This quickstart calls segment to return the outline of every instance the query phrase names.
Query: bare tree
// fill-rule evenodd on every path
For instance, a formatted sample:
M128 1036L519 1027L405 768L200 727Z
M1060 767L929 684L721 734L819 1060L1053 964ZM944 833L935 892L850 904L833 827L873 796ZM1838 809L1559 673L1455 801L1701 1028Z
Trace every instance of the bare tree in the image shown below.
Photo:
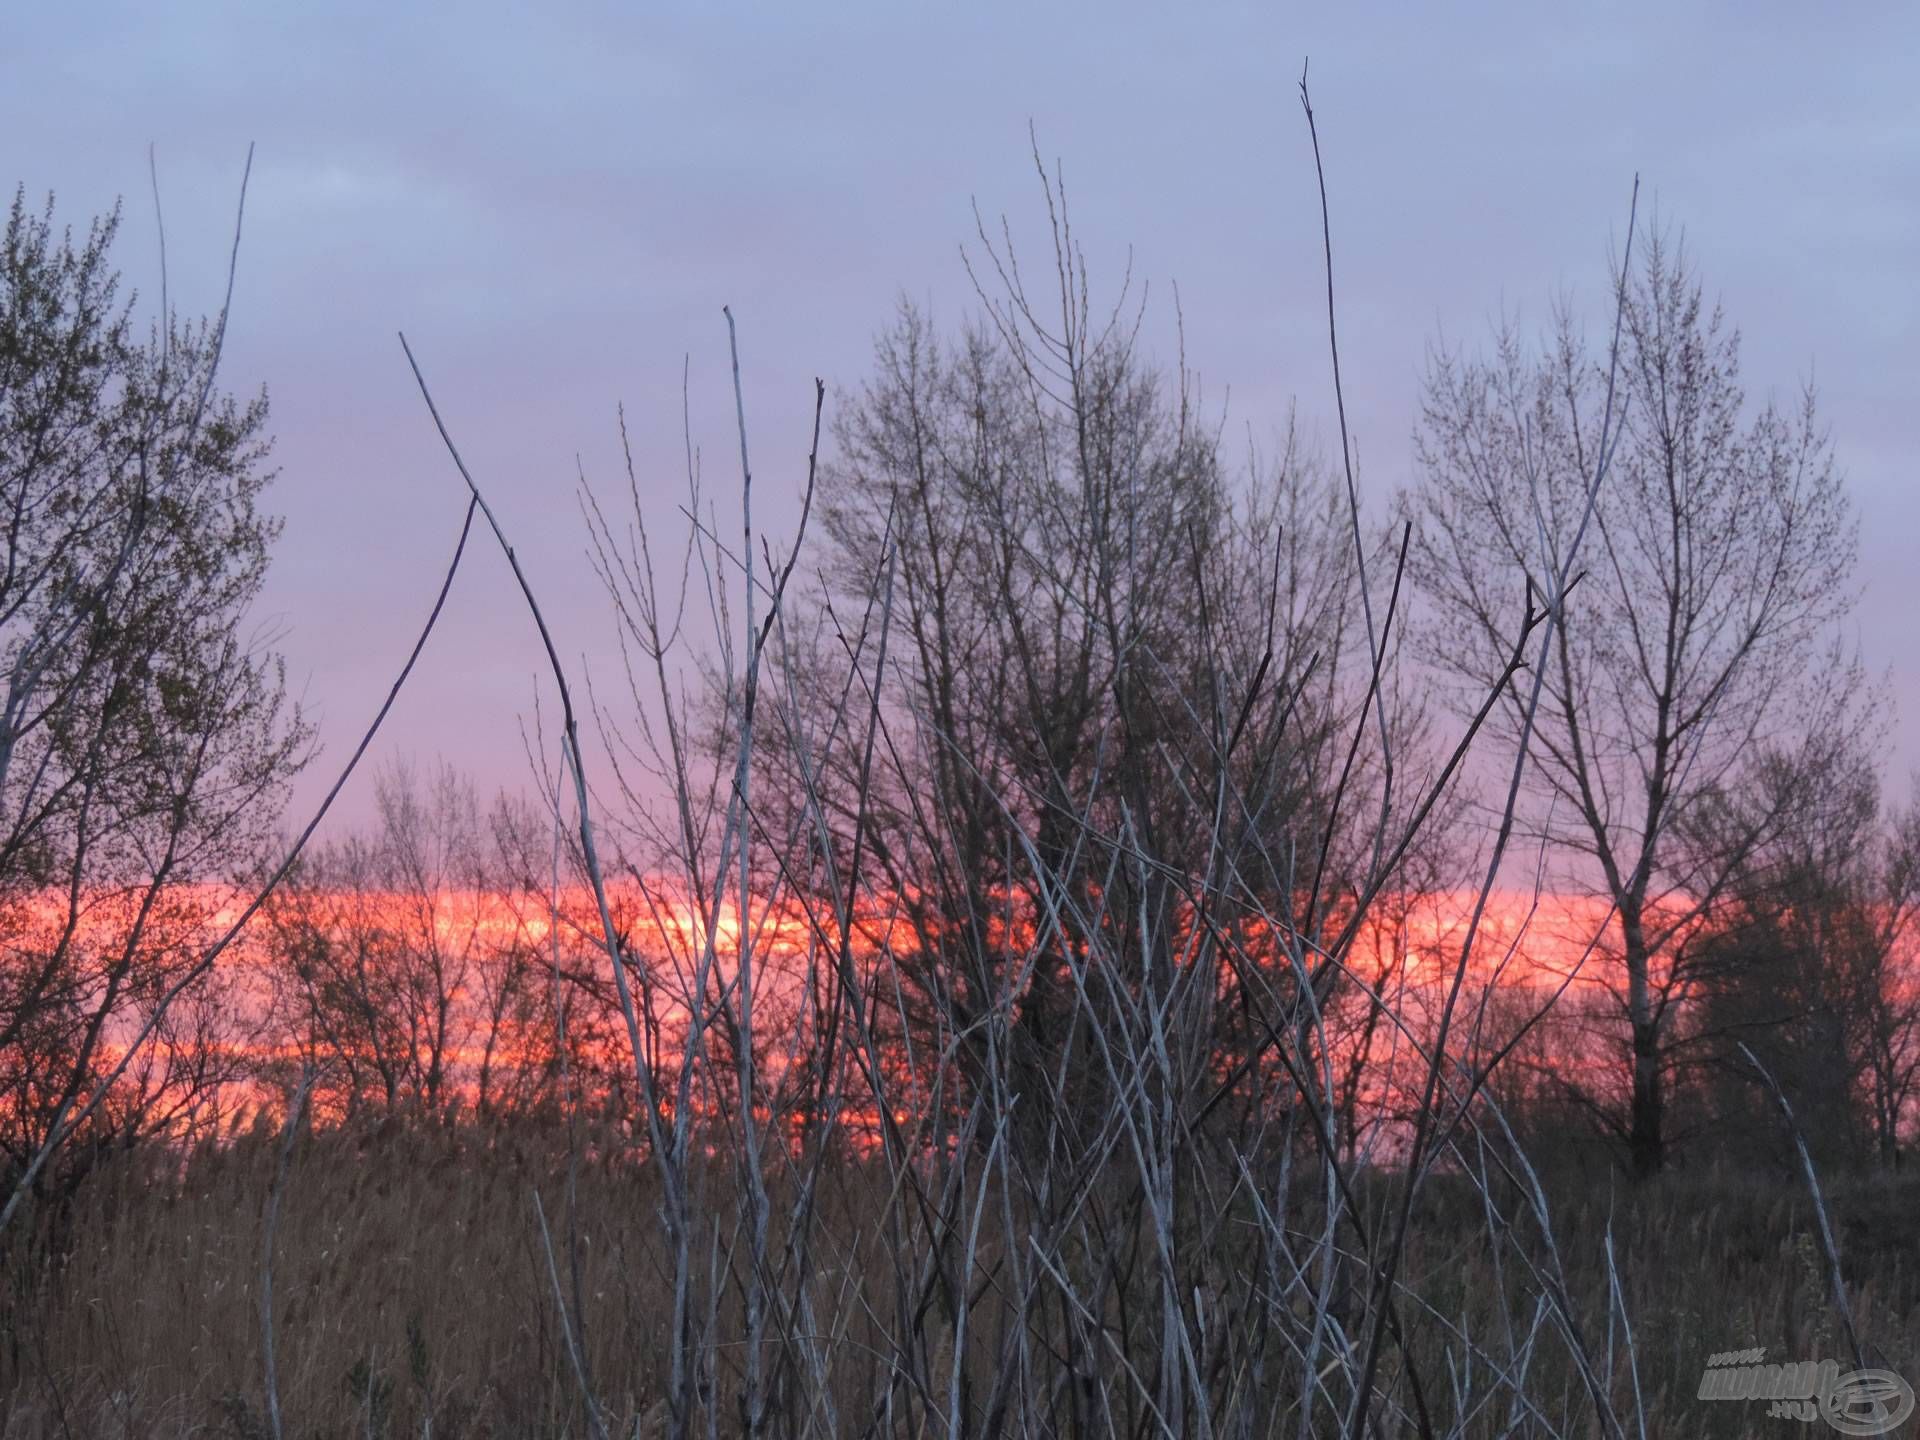
M880 376L871 432L845 431L836 474L804 488L802 532L817 500L835 534L822 590L806 596L760 530L736 351L741 467L737 529L704 497L690 439L681 584L658 572L646 514L615 522L586 491L590 544L626 644L627 693L594 697L628 815L620 859L641 923L613 919L564 671L547 636L563 710L562 764L573 780L577 872L591 884L641 1101L628 1129L657 1195L665 1362L651 1419L669 1434L1227 1435L1344 1433L1568 1433L1535 1402L1537 1352L1552 1346L1602 1434L1623 1438L1620 1367L1585 1339L1539 1185L1503 1135L1480 1051L1447 1037L1511 818L1511 799L1431 1037L1417 1032L1390 991L1371 1019L1406 1045L1418 1100L1410 1162L1374 1204L1340 1138L1332 987L1369 980L1355 950L1509 683L1557 624L1575 563L1570 549L1511 612L1507 655L1432 782L1395 796L1401 734L1387 713L1402 572L1360 586L1370 556L1356 487L1300 487L1318 524L1260 530L1262 489L1243 501L1182 395L1137 360L1130 314L1095 318L1078 251L1055 204L1059 319L1030 301L1002 246L1002 288L978 334ZM1502 1335L1472 1335L1419 1287L1423 1247L1408 1244L1415 1196L1440 1165L1471 1171L1488 1249L1537 1288L1532 1321L1506 1313ZM590 1429L606 1418L605 1375L567 1344ZM545 1274L568 1336L586 1313L550 1246ZM702 667L686 623L704 605L714 641ZM685 698L696 668L713 689L705 704ZM1626 1316L1615 1285L1608 1334Z
M1595 544L1553 643L1532 741L1528 818L1537 833L1571 857L1569 884L1592 887L1617 912L1616 995L1629 1037L1618 1128L1635 1173L1658 1171L1667 1154L1668 1039L1688 978L1676 959L1753 849L1794 818L1799 796L1760 783L1766 756L1832 744L1862 723L1857 669L1832 636L1853 601L1854 520L1809 386L1792 405L1748 405L1739 377L1739 335L1703 298L1702 286L1679 242L1656 235L1617 296L1626 325L1618 381L1626 422L1610 458L1596 452L1611 437L1598 418L1612 397L1607 374L1565 303L1537 351L1508 325L1485 360L1445 352L1431 362L1417 446L1424 480L1414 500L1425 529L1414 572L1433 605L1425 656L1471 695L1492 676L1504 651L1501 622L1523 584L1537 591L1580 527L1587 481L1605 457L1609 474L1594 511ZM1743 822L1711 845L1689 844L1686 823L1701 805L1730 795ZM1512 687L1500 715L1516 736L1527 723L1525 696Z
M548 962L549 898L528 873L534 816L503 796L483 812L471 781L442 764L423 777L407 764L394 764L376 780L377 821L368 833L346 836L314 854L268 906L275 1042L282 1070L297 1056L323 1061L317 1093L324 1110L351 1116L365 1106L418 1108L431 1115L469 1102L485 1115L532 1112L553 1101L557 1069L555 1007L580 989L588 1009L570 1021L572 1050L600 1034L607 1003L582 972L581 945L570 930L563 935L564 971L555 976ZM601 1075L606 1063L581 1053L575 1063L590 1076Z
M826 592L794 628L835 649L848 643L862 597L886 591L894 634L883 664L871 644L859 661L894 741L870 762L853 747L816 785L845 834L859 817L916 937L908 964L914 991L978 1063L981 1018L1009 982L1020 991L1017 1062L1037 1078L1089 1040L1070 974L1090 937L1046 924L1046 877L1064 877L1077 910L1125 930L1138 914L1138 887L1164 891L1152 911L1207 885L1209 864L1335 851L1325 876L1280 860L1261 875L1269 910L1316 930L1366 857L1353 843L1368 808L1355 797L1344 829L1332 825L1343 724L1363 695L1365 659L1345 498L1288 430L1278 456L1251 455L1239 474L1223 451L1218 423L1203 418L1191 375L1156 370L1140 345L1141 300L1124 281L1111 305L1096 305L1057 177L1043 173L1058 293L1030 295L1007 242L979 234L979 321L949 340L909 305L876 344L874 375L835 418L836 456L823 477ZM1163 985L1180 955L1178 935L1137 934ZM1106 847L1123 835L1144 849L1140 863L1114 867ZM1100 1088L1100 1070L1088 1066L1073 1083ZM820 731L818 718L792 715L795 731ZM832 691L797 697L802 704L837 704Z
M1358 1216L1347 1207L1325 999L1350 968L1367 907L1392 882L1445 785L1403 813L1392 807L1384 744L1406 733L1386 712L1393 611L1383 582L1379 629L1361 636L1357 499L1295 453L1233 476L1185 383L1157 374L1138 352L1130 304L1097 313L1051 176L1060 317L1042 316L1005 249L983 242L1005 284L974 331L948 343L911 310L880 343L876 380L851 403L817 499L831 542L820 590L782 597L792 565L733 547L690 485L693 541L677 608L657 581L643 518L617 529L588 496L592 543L628 643L635 714L607 731L618 763L666 780L673 819L628 860L634 885L659 897L661 945L633 947L648 992L689 1013L678 1036L647 1024L641 1063L678 1080L668 1140L654 1141L675 1289L670 1434L691 1424L708 1375L734 1370L744 1431L811 1423L837 1323L866 1324L808 1277L876 1265L885 1305L871 1316L880 1359L859 1405L871 1427L996 1431L1020 1413L1073 1433L1211 1431L1220 1379L1266 1343L1295 1347L1308 1376L1349 1317L1315 1304L1309 1324L1213 1277L1236 1266L1227 1198L1247 1187L1287 1209L1293 1152L1324 1150L1325 1245ZM891 1196L870 1238L825 1223L819 1197L848 1173L825 1165L838 1130L863 1138ZM702 585L720 637L706 713L674 703L670 655ZM1272 1294L1308 1282L1315 1264L1268 1214ZM688 1150L685 1126L701 1105L720 1117L732 1184ZM1392 1292L1377 1301L1403 1360L1392 1376L1426 1406ZM781 1129L797 1068L812 1091L785 1148L753 1140ZM751 870L728 934L720 908L729 856ZM730 639L744 597L771 606L744 646ZM775 937L796 934L797 965L782 972ZM753 1014L735 946L753 946ZM797 1015L767 1004L789 986L806 998ZM1340 1408L1374 1377L1348 1372ZM1522 639L1540 617L1515 607Z

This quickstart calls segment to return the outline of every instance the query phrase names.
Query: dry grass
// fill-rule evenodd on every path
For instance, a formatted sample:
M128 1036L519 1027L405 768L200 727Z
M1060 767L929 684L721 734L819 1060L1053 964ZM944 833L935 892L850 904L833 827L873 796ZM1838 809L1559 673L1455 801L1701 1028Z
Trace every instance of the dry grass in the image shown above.
M530 1197L540 1186L565 1275L565 1159L536 1134L394 1126L379 1131L309 1135L297 1148L280 1218L275 1271L281 1404L289 1436L559 1436L588 1434ZM0 1434L10 1440L60 1436L267 1436L258 1298L262 1217L277 1158L274 1134L264 1130L194 1156L177 1177L155 1174L151 1157L128 1157L101 1174L64 1216L41 1216L30 1257L14 1242L0 1358ZM1631 1188L1591 1175L1546 1179L1575 1313L1607 1315L1604 1235L1613 1228L1649 1435L1749 1434L1765 1406L1699 1402L1693 1395L1708 1353L1764 1345L1775 1358L1844 1357L1829 1314L1808 1204L1790 1177L1707 1173ZM587 1162L578 1174L579 1267L586 1359L612 1435L650 1434L665 1428L666 1268L647 1167ZM1404 1271L1415 1348L1435 1389L1463 1354L1454 1326L1483 1338L1534 1312L1534 1287L1516 1277L1511 1251L1495 1270L1477 1189L1443 1174L1421 1192ZM1920 1373L1920 1179L1842 1184L1833 1199L1852 1293L1869 1356L1908 1376ZM823 1229L850 1249L821 1268L818 1289L865 1288L870 1315L885 1313L890 1271L860 1258L881 1209L878 1173L849 1160L833 1170ZM1585 1434L1590 1408L1561 1352L1543 1344L1528 1390L1543 1412L1541 1433ZM830 1386L847 1429L874 1379L882 1332L855 1324L834 1348ZM1473 1434L1503 1432L1507 1407L1471 1420L1472 1389L1433 1396L1437 1412ZM1595 1350L1613 1352L1616 1398L1631 1410L1624 1336L1589 1335ZM723 1391L738 1361L725 1353L741 1319L719 1314L714 1360ZM1357 1188L1363 1212L1380 1212L1395 1181L1374 1174ZM1352 1265L1332 1308L1358 1307L1365 1274ZM1304 1196L1296 1225L1312 1232L1317 1220ZM1223 1275L1218 1302L1229 1303L1236 1280ZM980 1342L969 1370L992 1363Z

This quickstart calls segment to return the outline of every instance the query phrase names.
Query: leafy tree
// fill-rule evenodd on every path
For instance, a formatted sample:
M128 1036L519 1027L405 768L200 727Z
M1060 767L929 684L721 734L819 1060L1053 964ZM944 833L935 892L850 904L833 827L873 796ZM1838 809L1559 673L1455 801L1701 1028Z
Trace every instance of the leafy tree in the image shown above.
M215 386L226 314L192 324L166 313L140 336L109 260L119 212L95 220L82 239L54 227L52 198L36 213L16 192L0 244L0 1139L10 1167L24 1165L68 1106L91 1092L115 1046L191 963L230 885L261 860L289 780L308 755L310 730L286 698L281 661L246 625L280 523L260 508L269 479L266 394L241 401ZM201 1053L214 1043L186 1006L161 1029L156 1055ZM142 1102L96 1111L95 1127L132 1134L173 1111Z
M1690 948L1688 967L1697 976L1702 999L1692 1041L1719 1082L1710 1088L1716 1130L1736 1140L1744 1130L1775 1134L1775 1112L1739 1046L1749 1048L1790 1096L1809 1143L1824 1157L1853 1161L1871 1153L1884 1167L1896 1165L1920 1078L1920 988L1915 985L1914 921L1920 905L1920 812L1882 813L1879 777L1864 754L1838 756L1812 784L1776 772L1774 785L1792 784L1803 798L1793 824L1746 859L1712 925Z

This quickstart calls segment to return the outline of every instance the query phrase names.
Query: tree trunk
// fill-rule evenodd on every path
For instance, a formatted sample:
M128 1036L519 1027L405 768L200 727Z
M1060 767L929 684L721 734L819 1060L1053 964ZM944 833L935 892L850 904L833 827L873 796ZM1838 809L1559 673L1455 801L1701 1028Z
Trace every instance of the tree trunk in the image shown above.
M1664 1103L1660 1049L1660 1021L1653 1008L1650 984L1650 954L1637 904L1622 906L1622 928L1629 983L1628 1007L1632 1042L1632 1065L1628 1133L1628 1155L1631 1172L1636 1179L1646 1179L1660 1172L1665 1162Z
M1628 1145L1631 1170L1636 1179L1650 1178L1662 1169L1665 1161L1664 1104L1657 1025L1635 1018L1633 1024L1633 1068Z

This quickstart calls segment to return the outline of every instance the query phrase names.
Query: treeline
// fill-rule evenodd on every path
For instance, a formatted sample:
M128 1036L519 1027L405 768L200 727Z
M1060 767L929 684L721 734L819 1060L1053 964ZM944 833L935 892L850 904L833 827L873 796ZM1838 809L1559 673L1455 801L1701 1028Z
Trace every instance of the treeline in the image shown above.
M1243 456L1186 372L1150 363L1138 296L1100 302L1053 178L1047 293L984 228L969 253L979 307L955 330L903 306L862 384L818 410L796 537L756 532L743 382L740 505L722 520L689 445L678 541L659 529L650 474L581 485L587 546L618 628L624 683L573 688L551 645L563 725L531 799L482 804L462 778L387 770L371 828L290 854L275 808L311 737L280 699L277 659L241 640L273 527L257 514L265 407L229 403L212 383L224 321L135 343L105 264L111 221L77 246L15 200L0 309L0 431L14 550L6 571L0 870L0 1110L19 1293L10 1335L59 1307L88 1174L115 1151L217 1164L235 1099L275 1091L249 1144L277 1138L259 1257L259 1374L237 1389L236 1425L282 1429L275 1334L329 1322L272 1299L278 1207L306 1163L349 1153L344 1133L471 1147L536 1128L552 1146L528 1245L567 1398L555 1434L651 1415L665 1433L906 1434L1626 1433L1647 1414L1631 1327L1664 1298L1620 1284L1609 1235L1555 1236L1561 1146L1643 1181L1715 1157L1794 1174L1802 1140L1827 1162L1896 1167L1916 1126L1916 819L1881 807L1877 695L1843 642L1857 527L1814 402L1753 404L1739 387L1738 342L1670 237L1629 232L1598 346L1564 309L1541 339L1503 331L1488 355L1438 354L1415 439L1420 477L1385 524L1362 504L1345 429L1321 451L1291 427ZM585 1164L646 1197L650 1393L589 1342L592 1229L575 1205ZM1822 1229L1837 1334L1860 1369L1910 1341L1911 1296L1848 1308L1852 1275ZM1422 1246L1440 1185L1493 1289L1467 1314ZM1606 1284L1574 1283L1573 1247L1604 1244ZM263 894L243 942L213 943Z
M450 770L388 766L373 777L374 823L311 852L277 891L223 973L202 983L123 1093L42 1183L43 1197L72 1187L105 1152L147 1140L184 1145L280 1113L300 1091L321 1124L413 1117L423 1122L554 1123L574 1104L601 1120L632 1114L633 1079L594 907L560 848L553 816L504 792L484 806L472 781ZM1778 1151L1779 1125L1754 1060L1782 1083L1820 1160L1834 1166L1897 1168L1913 1140L1920 1037L1912 918L1916 899L1915 834L1880 824L1871 773L1856 770L1833 804L1747 869L1661 979L1675 1006L1670 1084L1684 1159L1753 1161ZM1621 1142L1617 997L1599 980L1617 942L1598 907L1515 893L1502 897L1493 963L1470 976L1481 996L1468 1064L1483 1063L1519 1037L1490 1086L1537 1154L1548 1148L1598 1164ZM1377 904L1352 951L1353 983L1330 991L1321 1016L1345 1152L1402 1138L1416 1099L1395 1069L1395 1047L1429 1040L1471 896L1401 887ZM699 919L681 892L615 882L613 903L652 1052L666 1058L685 1040ZM820 933L805 906L761 911L763 1003L779 1007L782 1048L761 1060L778 1071L761 1103L782 1126L796 1123L819 1079L804 998L818 984ZM9 1153L24 1166L52 1111L50 1083L72 1063L61 1030L18 1025L3 1131ZM884 895L854 923L855 967L867 983L901 965L912 976L926 967L910 905ZM56 950L58 929L118 930L126 907L91 895L80 917L45 908L13 935L17 968ZM200 897L184 913L199 929L151 926L160 943L133 960L159 967L205 943L211 905ZM1273 984L1286 983L1278 938L1243 923L1237 943ZM930 998L915 985L901 1004L899 1034L931 1029ZM722 930L711 984L730 979L737 942ZM719 1034L719 1084L736 1072ZM108 1026L99 1064L108 1064L121 1030ZM703 1091L694 1114L722 1114ZM1223 1036L1219 1065L1240 1057ZM1232 966L1220 978L1231 1002Z
M45 1183L70 1189L106 1151L149 1139L188 1145L281 1117L299 1094L313 1124L558 1125L574 1112L615 1127L636 1105L620 1015L591 898L560 866L554 817L504 791L483 807L473 782L451 770L388 766L373 777L374 823L312 851L277 891L223 977L194 996L198 1027L170 1049ZM1915 902L1915 835L1879 825L1870 774L1856 773L1844 802L1749 870L1662 978L1676 1005L1670 1087L1683 1161L1748 1165L1781 1153L1778 1113L1755 1064L1780 1082L1816 1155L1828 1168L1898 1168L1914 1137L1920 994L1909 930ZM1598 977L1616 940L1598 906L1512 893L1499 897L1495 963L1471 973L1478 1002L1467 1065L1506 1051L1490 1088L1533 1155L1602 1166L1623 1147L1617 999ZM1351 951L1355 980L1328 993L1320 1017L1343 1150L1393 1160L1418 1102L1397 1049L1430 1042L1472 897L1400 888L1379 905ZM820 986L819 931L805 905L761 913L761 990L779 1046L762 1046L763 1112L776 1129L799 1135L818 1099L820 1061L807 998ZM685 984L701 922L683 897L644 881L610 887L650 1051L662 1065L675 1059L696 1005ZM855 918L852 957L866 985L926 966L907 906L891 898ZM712 1036L715 1077L690 1096L696 1126L720 1122L737 1101L729 1035ZM917 985L887 1030L897 1070L914 1038L938 1028ZM1236 944L1274 984L1286 982L1279 938L1243 924ZM12 1154L31 1145L34 1091L22 1085L7 1116ZM737 948L728 911L716 950L713 987L731 982ZM867 1097L848 1097L855 1148L874 1143ZM1246 1054L1222 1040L1215 1064L1223 1074ZM44 1074L59 1073L57 1053L32 1062ZM1032 945L1015 921L1002 943ZM1220 978L1231 1004L1232 966Z

